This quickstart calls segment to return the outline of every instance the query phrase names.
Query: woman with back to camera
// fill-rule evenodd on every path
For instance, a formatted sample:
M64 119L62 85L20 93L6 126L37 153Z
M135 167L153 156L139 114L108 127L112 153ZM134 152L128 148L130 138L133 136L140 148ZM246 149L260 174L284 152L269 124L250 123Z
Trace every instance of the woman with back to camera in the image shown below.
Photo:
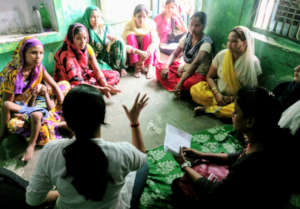
M126 175L131 172L147 166L144 144L142 138L139 126L139 115L142 109L147 105L148 99L147 95L140 97L140 93L136 98L134 104L130 110L123 106L131 124L133 145L127 142L112 142L104 141L101 134L101 125L105 125L105 103L102 94L95 88L89 85L83 84L72 89L67 95L63 103L63 115L68 125L75 135L74 139L64 139L52 142L43 149L38 162L33 176L27 189L26 198L27 203L31 205L39 205L46 201L56 201L56 208L89 209L104 208L106 209L129 208L130 201L136 201L140 195L142 190L139 184L135 184L133 188L133 196L124 202L121 195L121 191L126 186L130 187L128 179L125 180ZM139 182L141 177L146 177L139 174L139 170L134 181ZM52 186L56 186L56 190L51 192ZM136 196L136 190L141 191Z

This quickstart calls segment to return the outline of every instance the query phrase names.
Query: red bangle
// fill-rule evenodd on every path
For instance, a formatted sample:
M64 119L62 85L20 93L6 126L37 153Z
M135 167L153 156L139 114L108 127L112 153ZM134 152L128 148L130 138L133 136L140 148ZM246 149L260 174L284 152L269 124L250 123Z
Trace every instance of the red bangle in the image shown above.
M139 127L140 124L138 123L134 124L129 125L133 128Z

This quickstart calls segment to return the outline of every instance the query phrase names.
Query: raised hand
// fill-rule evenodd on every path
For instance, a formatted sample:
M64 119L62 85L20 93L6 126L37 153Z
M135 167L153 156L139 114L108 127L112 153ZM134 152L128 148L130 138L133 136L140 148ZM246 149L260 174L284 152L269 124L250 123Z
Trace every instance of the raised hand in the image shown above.
M140 94L139 92L135 99L134 103L131 109L129 111L128 108L124 105L122 105L127 116L131 123L132 124L137 124L140 122L138 121L141 110L146 106L149 99L149 97L145 94L144 94L141 99L140 97L141 94Z

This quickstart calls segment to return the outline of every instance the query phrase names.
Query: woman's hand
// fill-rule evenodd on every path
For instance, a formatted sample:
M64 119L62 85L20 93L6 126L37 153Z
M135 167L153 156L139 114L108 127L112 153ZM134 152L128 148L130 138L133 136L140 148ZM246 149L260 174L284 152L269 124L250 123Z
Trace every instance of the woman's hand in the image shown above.
M115 42L113 41L117 40L117 38L110 35L107 35L107 37L111 42Z
M178 83L173 90L170 91L174 93L176 97L180 97L181 95L182 86L181 83Z
M149 57L149 53L147 51L137 50L136 53L140 56L141 60L145 60Z
M100 90L102 94L104 94L107 98L111 98L110 89L107 87L93 86Z
M174 156L174 157L177 162L177 163L181 165L182 164L186 161L185 155L183 149L184 151L184 148L180 148L180 155L178 156Z
M32 96L35 97L39 94L39 91L38 86L35 86L32 90Z
M216 100L218 105L223 106L225 105L225 102L223 96L220 92L217 92L215 96Z
M233 102L235 98L233 97L235 96L223 96L223 99L225 104L229 104Z
M169 72L168 66L164 66L160 74L162 79L163 80L167 80L168 76L168 70Z
M139 92L135 99L135 101L131 109L129 111L128 108L124 105L122 105L129 120L130 120L131 124L139 124L139 115L142 109L146 106L149 99L150 98L146 95L148 94L144 94L140 100L140 94Z
M182 148L183 153L186 159L191 160L189 161L201 160L199 159L203 158L203 153L200 152L194 149L183 147L185 148Z
M116 94L121 92L121 90L116 86L112 86L108 84L106 86L110 91L111 94Z
M46 96L47 93L48 95L48 90L46 86L45 85L41 85L39 92L39 95Z

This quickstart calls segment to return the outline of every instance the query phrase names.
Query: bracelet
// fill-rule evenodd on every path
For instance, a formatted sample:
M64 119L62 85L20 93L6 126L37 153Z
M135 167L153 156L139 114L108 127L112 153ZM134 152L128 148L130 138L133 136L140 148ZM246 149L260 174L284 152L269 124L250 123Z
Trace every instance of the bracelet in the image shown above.
M191 167L191 162L190 161L186 161L182 164L181 165L181 169L183 169L185 167Z
M138 123L134 124L130 124L130 125L132 128L136 128L139 127L140 124Z

